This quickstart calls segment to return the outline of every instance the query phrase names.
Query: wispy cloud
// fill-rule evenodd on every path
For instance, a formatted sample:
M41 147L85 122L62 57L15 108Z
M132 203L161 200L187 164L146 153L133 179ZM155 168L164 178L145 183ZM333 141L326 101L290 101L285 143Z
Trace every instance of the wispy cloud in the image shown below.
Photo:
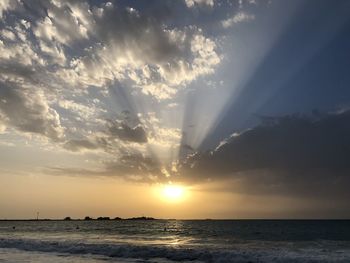
M245 22L251 21L255 19L255 16L251 14L246 13L242 11L240 11L233 16L221 22L223 27L226 28L228 28L240 23Z

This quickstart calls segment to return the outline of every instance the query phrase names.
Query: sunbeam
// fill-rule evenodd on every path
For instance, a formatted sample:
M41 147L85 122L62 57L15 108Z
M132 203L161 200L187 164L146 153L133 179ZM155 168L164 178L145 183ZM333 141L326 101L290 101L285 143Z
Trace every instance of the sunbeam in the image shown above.
M210 141L208 137L216 128L222 120L228 110L237 101L256 71L264 62L265 59L273 48L284 29L293 17L293 10L300 6L300 1L288 2L288 8L284 8L286 3L277 3L270 9L265 9L260 11L259 16L261 19L257 23L246 25L249 29L249 33L242 30L238 30L234 27L228 30L232 32L222 40L220 47L227 58L221 64L215 74L209 79L204 79L191 84L192 89L184 95L185 106L184 119L182 126L184 136L183 143L197 150L204 150L218 143L217 141ZM204 144L205 140L209 141L208 145Z

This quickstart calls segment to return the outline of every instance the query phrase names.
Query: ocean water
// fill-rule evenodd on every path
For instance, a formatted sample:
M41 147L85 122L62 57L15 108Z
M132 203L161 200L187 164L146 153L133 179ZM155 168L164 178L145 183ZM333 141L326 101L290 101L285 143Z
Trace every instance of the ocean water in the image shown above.
M117 221L0 221L0 262L9 262L14 263L21 262L94 262L137 262L141 263L200 262L282 262L301 262L350 262L350 221L340 220L229 220L160 220L138 221L125 220Z

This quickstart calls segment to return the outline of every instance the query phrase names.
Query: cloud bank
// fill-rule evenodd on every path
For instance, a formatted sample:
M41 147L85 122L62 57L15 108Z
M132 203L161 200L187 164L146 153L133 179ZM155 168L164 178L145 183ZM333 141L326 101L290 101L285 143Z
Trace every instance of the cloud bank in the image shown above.
M350 131L350 110L345 112L319 115L311 117L294 115L277 118L264 118L262 124L239 134L234 134L229 138L221 143L215 150L204 153L198 153L188 158L181 167L183 179L191 181L222 180L232 180L231 191L241 191L254 194L279 194L283 195L344 198L350 196L346 186L350 184L350 159L350 139L348 135ZM227 190L231 190L229 185Z

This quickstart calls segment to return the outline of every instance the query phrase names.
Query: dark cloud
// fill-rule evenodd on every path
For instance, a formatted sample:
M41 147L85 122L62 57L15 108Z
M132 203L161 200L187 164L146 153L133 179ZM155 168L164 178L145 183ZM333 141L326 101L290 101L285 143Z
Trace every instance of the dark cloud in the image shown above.
M157 63L167 63L179 58L181 58L185 55L178 44L170 39L166 31L164 30L165 26L157 13L148 13L145 15L137 10L132 8L121 8L110 6L104 7L103 15L95 17L96 21L95 27L94 29L97 36L107 45L117 47L125 51L132 50L136 53L135 56L143 59L152 64Z
M116 137L121 140L125 141L141 143L146 143L147 141L147 136L146 132L142 126L140 125L142 124L138 124L135 126L129 126L126 122L122 121L111 121L109 124L109 130L108 128L109 133L112 137Z
M350 182L350 135L350 111L342 111L337 113L327 114L315 114L311 117L294 115L277 118L263 118L262 124L239 134L235 134L220 144L215 150L203 153L192 154L174 170L169 166L164 166L155 156L133 153L124 153L113 161L106 162L102 171L89 171L82 169L54 169L52 173L61 174L107 176L117 176L131 181L142 182L164 182L170 180L174 182L200 183L210 181L225 184L221 190L252 195L275 195L306 198L321 200L329 199L341 203L343 208L350 195L348 189ZM84 140L69 141L69 148L75 150L82 148L95 149L98 145Z
M35 78L35 70L32 68L10 60L6 60L4 59L0 61L0 72L1 74L13 77L19 77L29 82L34 83L38 83L38 82Z
M242 133L234 135L222 143L215 150L201 154L197 153L186 160L181 168L182 175L185 180L203 181L207 179L218 180L231 180L237 182L234 191L242 191L252 193L260 193L320 196L349 196L348 186L350 182L350 110L341 113L310 117L296 115L269 119L260 125Z
M106 139L102 138L99 138L94 141L93 141L86 139L73 139L66 142L63 146L66 149L74 152L78 152L87 150L91 150L104 149L107 147L108 143Z

